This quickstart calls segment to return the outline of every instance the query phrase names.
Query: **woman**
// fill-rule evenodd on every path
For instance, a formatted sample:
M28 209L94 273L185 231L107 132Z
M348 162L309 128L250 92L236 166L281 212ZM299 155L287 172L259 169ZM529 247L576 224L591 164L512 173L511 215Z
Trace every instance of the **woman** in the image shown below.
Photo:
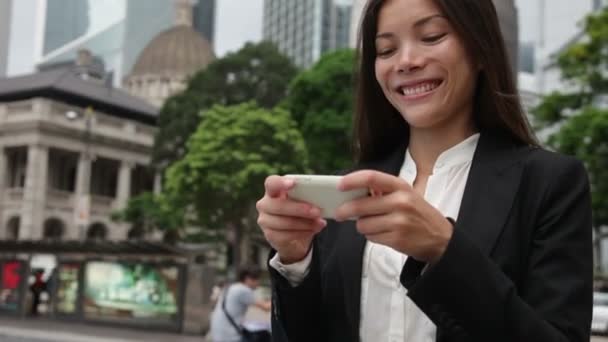
M358 155L358 169L345 175L338 189L368 188L376 195L344 204L336 213L338 221L323 221L317 208L287 199L286 192L294 183L275 175L267 178L265 196L258 202L259 224L275 252L270 261L273 284L273 328L286 334L275 340L288 341L589 341L592 299L592 254L589 186L584 168L578 160L539 149L523 113L511 74L493 3L489 0L369 0L362 19L355 139ZM357 221L341 221L349 217L358 217Z

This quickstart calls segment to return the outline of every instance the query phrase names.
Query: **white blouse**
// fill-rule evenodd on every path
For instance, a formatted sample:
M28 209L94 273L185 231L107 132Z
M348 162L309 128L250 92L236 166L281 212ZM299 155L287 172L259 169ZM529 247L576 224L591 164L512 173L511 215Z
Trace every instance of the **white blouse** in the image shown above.
M436 327L424 313L406 296L407 291L400 282L400 274L408 256L387 247L368 241L365 248L362 268L360 334L362 342L435 342ZM428 177L424 198L445 216L457 219L473 156L479 140L479 134L475 134L444 152L436 160L432 175ZM312 249L305 259L295 264L283 265L276 254L269 263L294 286L300 283L308 272L313 252ZM417 175L417 167L408 150L400 173L400 177L412 185Z

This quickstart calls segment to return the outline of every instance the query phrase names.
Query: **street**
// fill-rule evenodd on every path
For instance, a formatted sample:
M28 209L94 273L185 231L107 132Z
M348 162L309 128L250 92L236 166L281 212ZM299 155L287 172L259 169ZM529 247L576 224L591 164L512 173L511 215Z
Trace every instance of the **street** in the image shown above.
M604 337L594 336L591 338L591 342L608 342L608 337Z
M0 316L0 342L143 342L164 342L168 341L175 342L204 342L206 337L199 335L175 334L171 333L132 329L125 327L97 325L93 324L77 323L46 319L23 319ZM248 320L259 321L269 321L269 314L256 308L251 308L246 316Z

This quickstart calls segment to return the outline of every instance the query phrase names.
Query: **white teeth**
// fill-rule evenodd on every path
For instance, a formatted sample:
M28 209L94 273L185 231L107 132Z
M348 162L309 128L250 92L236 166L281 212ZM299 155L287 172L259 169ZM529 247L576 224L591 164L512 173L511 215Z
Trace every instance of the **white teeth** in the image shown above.
M432 83L426 83L412 87L405 87L401 88L402 93L406 96L415 95L422 93L428 92L434 89L438 86L438 83L434 82Z

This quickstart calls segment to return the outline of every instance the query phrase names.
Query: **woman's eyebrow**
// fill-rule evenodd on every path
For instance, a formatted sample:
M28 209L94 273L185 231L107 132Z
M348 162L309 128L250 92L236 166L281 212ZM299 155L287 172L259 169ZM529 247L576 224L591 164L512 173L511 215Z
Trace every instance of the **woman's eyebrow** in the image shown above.
M428 16L427 16L420 19L415 22L413 26L418 27L423 25L434 19L439 18L447 19L444 15L440 14L433 14ZM395 35L394 34L390 32L384 32L377 34L375 38L377 39L382 38L390 38Z
M438 18L442 18L445 19L447 18L443 15L441 14L433 14L426 17L422 18L418 20L414 23L414 27L418 27L423 25L434 19Z

